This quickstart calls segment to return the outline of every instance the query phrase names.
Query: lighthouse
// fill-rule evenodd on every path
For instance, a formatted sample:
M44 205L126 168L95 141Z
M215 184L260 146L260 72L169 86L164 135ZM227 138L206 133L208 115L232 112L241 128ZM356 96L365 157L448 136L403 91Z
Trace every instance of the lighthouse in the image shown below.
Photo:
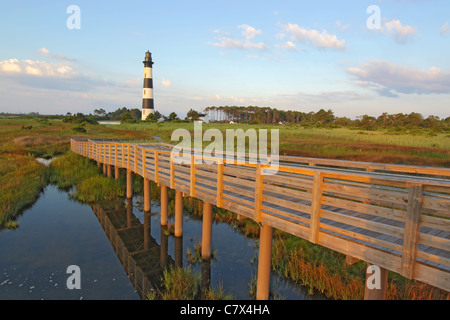
M152 69L153 62L152 61L151 53L148 50L145 55L145 60L143 61L144 65L144 78L143 93L142 116L142 120L146 120L149 114L153 113L154 109L153 92Z

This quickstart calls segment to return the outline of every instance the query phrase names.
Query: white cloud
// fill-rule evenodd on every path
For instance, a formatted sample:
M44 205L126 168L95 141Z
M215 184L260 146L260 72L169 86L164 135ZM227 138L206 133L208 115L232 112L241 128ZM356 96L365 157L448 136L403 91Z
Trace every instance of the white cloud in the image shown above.
M171 81L164 78L163 78L161 82L162 85L167 88L168 87L170 87L171 83Z
M412 26L404 25L398 20L393 19L393 20L385 22L386 31L394 37L395 41L399 43L404 43L408 40L408 36L409 38L417 33L417 28Z
M283 48L287 50L292 50L296 51L297 49L295 44L291 41L288 41L283 44Z
M39 54L52 59L62 60L71 61L77 61L74 58L65 56L61 54L55 55L51 54L49 50L45 48L40 48L38 51Z
M412 67L393 64L387 61L370 61L369 63L356 67L348 68L346 71L356 77L356 83L361 86L377 91L380 95L393 97L397 97L397 93L410 94L450 94L450 71L443 71L436 67L432 67L427 70L423 70Z
M321 49L326 49L345 50L345 40L339 40L336 35L329 34L326 30L320 31L313 29L307 29L300 26L296 24L290 24L282 26L283 30L290 36L291 40L297 43L302 43ZM284 35L280 35L280 38L284 38Z
M20 61L17 59L9 59L7 60L0 61L0 71L7 74L21 74L39 76L57 77L61 77L74 76L75 72L68 62L52 63L36 60L37 61L30 60L26 60Z
M447 22L441 27L440 32L440 34L443 36L449 34L450 34L450 27L448 22Z
M220 35L218 36L219 42L208 42L208 44L219 47L223 48L234 49L240 49L245 50L252 49L263 50L267 49L266 45L262 42L253 42L252 39L256 36L262 34L262 30L253 27L245 24L237 26L238 28L244 30L240 33L244 36L245 40L236 39ZM214 30L214 33L220 34L219 30Z

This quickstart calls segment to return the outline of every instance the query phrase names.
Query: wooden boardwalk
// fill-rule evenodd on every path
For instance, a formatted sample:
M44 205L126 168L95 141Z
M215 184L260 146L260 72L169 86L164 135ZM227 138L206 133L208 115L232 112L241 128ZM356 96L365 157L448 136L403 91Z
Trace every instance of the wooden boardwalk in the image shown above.
M175 164L171 155L171 145L160 143L136 143L132 141L71 139L71 150L105 165L125 169L167 187L254 220L261 224L278 229L344 254L356 260L363 260L369 263L445 290L450 292L450 169L373 163L280 156L280 164L276 175L267 175L271 169L268 165L237 164L232 160L217 161L212 164L196 163L197 156L192 154L190 164Z

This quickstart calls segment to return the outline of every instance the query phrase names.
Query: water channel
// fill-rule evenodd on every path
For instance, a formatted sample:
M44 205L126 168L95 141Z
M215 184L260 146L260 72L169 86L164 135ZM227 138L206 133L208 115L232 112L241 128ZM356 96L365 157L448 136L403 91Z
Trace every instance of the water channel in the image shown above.
M72 200L67 192L48 184L35 204L20 216L18 228L14 230L4 229L0 231L0 300L26 299L30 300L79 299L98 300L143 300L147 291L155 287L161 278L164 267L175 264L191 268L193 272L202 276L202 285L218 288L240 300L254 299L249 294L250 282L257 273L258 242L247 238L226 223L214 223L212 231L212 248L215 252L215 258L209 263L189 263L187 251L195 252L194 245L201 242L202 222L184 213L183 237L177 238L167 234L160 224L159 214L145 214L139 204L140 196L133 198L133 205L127 205L125 200L89 205ZM296 300L324 299L319 295L309 295L307 289L272 273L271 288L279 299ZM66 283L71 274L66 272L70 265L79 266L81 273L81 289L68 290ZM159 202L154 201L150 212L159 213Z

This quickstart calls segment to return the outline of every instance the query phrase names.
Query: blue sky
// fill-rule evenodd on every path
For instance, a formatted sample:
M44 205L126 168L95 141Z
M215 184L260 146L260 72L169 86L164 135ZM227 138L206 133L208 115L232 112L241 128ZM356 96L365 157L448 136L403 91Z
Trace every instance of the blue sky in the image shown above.
M98 107L111 112L120 107L140 108L142 103L143 61L146 50L152 51L155 109L166 115L173 111L183 117L190 108L198 110L214 105L264 106L308 112L331 108L337 116L354 117L365 114L377 116L384 112L393 113L419 112L425 116L434 115L444 118L450 116L450 5L449 0L294 1L234 0L214 1L23 1L17 0L0 3L0 112L38 112L42 114L91 113ZM70 4L80 7L80 29L68 29L66 21L71 15L66 12ZM371 4L380 8L379 27L370 30L366 24L374 12L366 12Z

